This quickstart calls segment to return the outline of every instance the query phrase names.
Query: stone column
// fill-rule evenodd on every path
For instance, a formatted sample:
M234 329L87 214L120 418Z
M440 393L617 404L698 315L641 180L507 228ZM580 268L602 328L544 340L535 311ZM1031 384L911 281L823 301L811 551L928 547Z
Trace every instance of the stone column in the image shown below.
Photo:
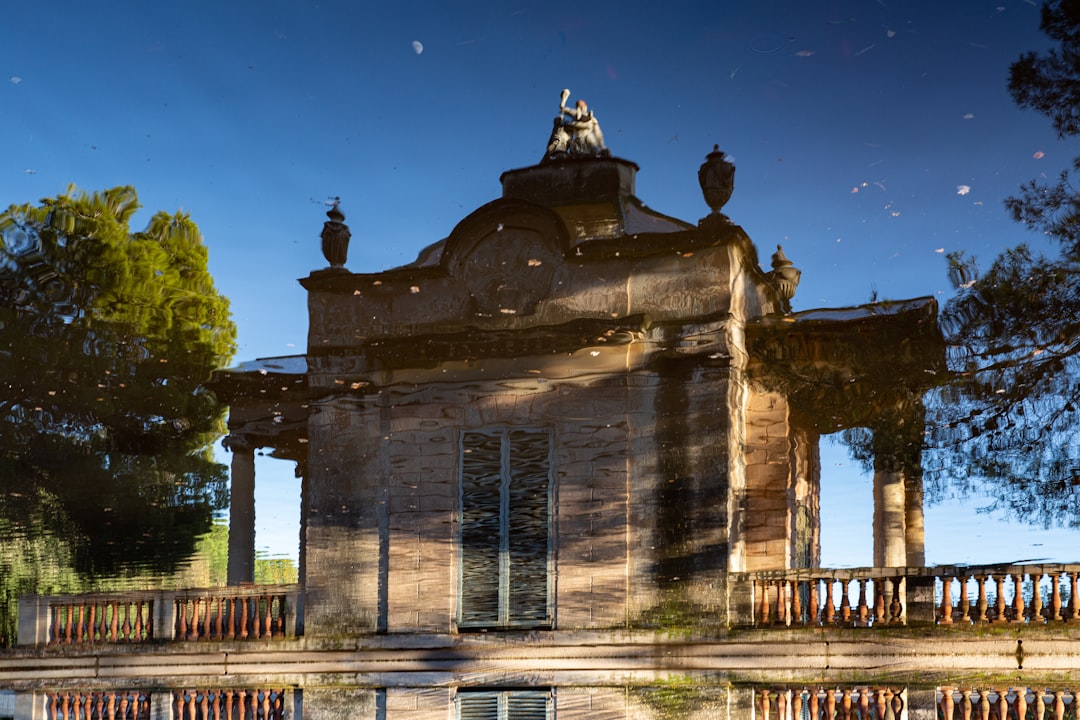
M254 448L235 441L229 446L232 452L227 582L231 586L254 582L255 532L255 504L254 493L255 483Z
M906 502L904 476L902 471L894 467L882 467L876 458L873 482L874 508L873 536L874 540L874 567L904 567L907 563L906 531L905 526Z

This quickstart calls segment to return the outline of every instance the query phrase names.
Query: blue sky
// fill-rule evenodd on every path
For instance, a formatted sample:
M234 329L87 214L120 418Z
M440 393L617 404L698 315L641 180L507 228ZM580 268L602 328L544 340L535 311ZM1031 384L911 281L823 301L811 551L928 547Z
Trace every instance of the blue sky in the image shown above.
M1029 0L832 0L645 3L220 1L79 3L61 0L45 10L28 2L5 7L6 36L0 48L0 203L21 203L60 193L71 183L87 189L134 184L144 205L137 227L159 209L188 211L203 231L217 285L230 299L239 331L239 360L304 352L307 298L296 280L325 265L318 241L327 197L340 196L353 236L348 268L367 273L411 261L421 248L444 237L472 210L500 195L499 174L540 160L563 87L595 109L612 153L639 164L637 195L652 208L693 222L708 212L695 180L698 165L716 142L737 161L736 191L725 211L753 237L765 263L778 242L804 274L794 309L860 304L872 297L948 296L944 253L963 248L988 261L1004 246L1041 240L1008 220L1001 201L1024 181L1065 168L1075 150L1058 140L1042 116L1015 108L1006 91L1007 69L1022 51L1044 49L1037 4Z

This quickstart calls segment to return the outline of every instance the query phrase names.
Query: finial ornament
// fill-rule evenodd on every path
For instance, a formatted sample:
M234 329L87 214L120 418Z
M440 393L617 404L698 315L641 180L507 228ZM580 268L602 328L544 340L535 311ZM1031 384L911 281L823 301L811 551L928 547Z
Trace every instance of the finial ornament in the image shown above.
M321 234L322 244L322 252L332 268L337 269L343 269L346 261L351 232L347 225L343 222L345 217L340 208L340 197L334 197L330 203L331 207L326 213L328 219L325 223Z
M781 245L777 244L777 252L772 255L772 270L768 275L785 301L790 301L794 295L801 278L801 270L795 268L793 264L786 256Z
M723 216L720 210L728 201L733 193L734 183L735 166L730 157L720 150L718 145L714 145L713 151L708 154L705 161L699 168L698 177L705 201L711 209L713 215Z
M573 107L567 107L567 102L570 96L570 89L565 89L561 92L559 112L555 118L544 161L551 161L577 157L610 157L610 151L605 147L603 135L596 117L583 99L578 99Z

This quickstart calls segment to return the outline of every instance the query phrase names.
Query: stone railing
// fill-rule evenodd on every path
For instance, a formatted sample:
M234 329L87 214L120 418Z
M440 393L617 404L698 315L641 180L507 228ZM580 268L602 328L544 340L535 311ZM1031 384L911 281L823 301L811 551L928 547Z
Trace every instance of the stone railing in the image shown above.
M141 643L158 641L243 640L288 638L302 634L302 619L299 615L300 594L298 585L248 586L176 591L129 591L67 596L25 596L19 599L18 645L64 645L106 643Z
M753 720L890 720L916 716L935 716L942 720L1077 720L1077 698L1074 690L1019 687L975 688L944 686L938 688L916 689L865 686L833 687L758 687L753 690Z
M730 578L733 602L732 622L736 625L771 626L822 626L861 627L912 624L969 625L980 624L1080 622L1078 583L1080 564L1038 565L944 566L925 568L880 568L779 570L732 574Z
M996 624L1015 623L1080 623L1080 607L1078 600L1080 587L1080 564L1064 565L954 566L935 567L935 576L939 581L937 622L942 625L988 623Z
M283 689L227 689L188 689L167 691L53 691L34 694L30 702L34 705L26 715L54 720L174 720L222 718L232 720L283 720L297 716L298 691Z
M906 690L901 688L860 686L841 688L835 687L754 688L754 720L899 720L904 717L907 706Z
M1029 715L1035 720L1077 720L1077 700L1076 691L1057 689L1014 687L972 689L959 687L946 686L938 689L937 696L938 717L944 720L1003 720L1007 718L1027 719Z

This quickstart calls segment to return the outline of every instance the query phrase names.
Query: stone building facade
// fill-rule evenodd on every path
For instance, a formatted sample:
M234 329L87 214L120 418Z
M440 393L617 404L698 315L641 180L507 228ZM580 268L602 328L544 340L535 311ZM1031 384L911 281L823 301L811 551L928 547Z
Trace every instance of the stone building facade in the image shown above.
M739 571L809 567L819 564L819 435L849 427L868 426L915 461L883 460L875 477L875 561L883 565L921 565L920 396L941 358L933 299L792 314L790 302L800 275L778 248L771 271L763 270L751 238L719 211L731 192L734 166L716 149L698 172L711 213L694 225L650 210L635 197L636 164L612 157L560 157L502 175L503 196L474 211L410 265L372 274L343 269L348 230L335 206L322 236L330 266L301 280L309 295L310 331L306 357L260 361L230 372L218 383L232 404L229 441L234 452L234 482L254 481L250 455L259 446L299 462L303 479L302 577L306 635L336 637L381 633L465 634L480 631L569 631L726 625L733 611L726 576ZM239 556L246 533L233 531Z

